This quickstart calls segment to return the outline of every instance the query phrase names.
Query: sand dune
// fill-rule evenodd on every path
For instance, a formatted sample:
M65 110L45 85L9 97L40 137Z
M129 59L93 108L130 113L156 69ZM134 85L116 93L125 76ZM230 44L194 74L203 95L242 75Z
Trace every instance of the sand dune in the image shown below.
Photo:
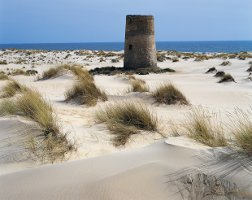
M20 75L10 77L31 88L38 90L54 108L63 132L69 133L68 138L77 142L77 151L67 156L68 160L63 160L53 164L47 164L36 161L31 157L25 146L27 130L34 128L34 123L20 116L10 116L0 117L0 199L7 200L50 199L55 200L68 199L88 199L92 200L105 199L140 199L173 199L203 200L212 199L252 199L251 174L251 162L238 154L230 153L228 148L211 148L190 139L181 132L179 137L172 137L171 123L179 127L185 120L189 112L194 108L199 106L212 112L220 114L224 123L229 124L224 127L225 134L228 138L232 137L231 125L228 114L238 108L246 110L250 109L252 97L250 73L246 71L250 65L251 58L244 60L228 59L232 65L220 66L224 59L215 57L210 59L197 62L193 58L185 59L180 58L178 62L173 62L169 59L158 63L159 67L176 69L175 73L135 75L136 78L144 80L150 88L150 92L141 93L135 92L129 92L130 82L126 76L122 75L94 75L94 81L98 87L106 92L108 97L108 102L100 102L94 107L65 102L65 92L75 83L76 78L69 72L55 78L43 81L37 81L37 77ZM159 121L159 132L152 132L142 131L138 134L132 135L125 146L115 147L112 142L113 136L104 124L97 124L93 115L99 110L108 104L122 101L141 102L147 105L156 115ZM4 72L11 73L12 69L34 69L40 74L47 69L61 63L83 64L87 70L97 67L114 66L118 67L122 66L121 52L113 52L115 56L102 58L96 51L69 51L70 56L66 58L67 52L36 52L31 60L23 51L8 50L0 53L2 60L6 60L8 64L0 66ZM191 103L190 106L157 104L151 94L157 87L168 82L172 82L178 87ZM214 73L205 74L210 67L214 67L219 71L224 71L231 74L237 82L217 83L219 78L214 77ZM0 89L9 81L0 80ZM112 58L119 58L119 63L112 63ZM166 52L168 57L175 57L173 55ZM163 136L168 137L165 141Z
M161 141L140 150L122 152L110 155L58 165L42 167L8 175L0 176L1 187L0 192L1 199L52 199L56 200L67 199L170 199L181 199L181 192L188 200L191 193L186 191L186 187L182 183L183 173L178 172L191 170L189 174L192 174L198 171L201 173L209 173L215 168L223 168L222 163L211 165L211 161L216 158L212 151L191 149L190 148L171 145ZM225 180L232 179L232 184L242 182L243 188L236 188L239 195L243 195L244 199L252 199L252 197L247 195L251 194L252 188L250 184L251 180L251 174L247 172L238 169L233 171L232 176L226 175ZM225 174L228 168L223 171L220 170L218 175ZM197 195L200 196L201 192L196 190ZM208 163L210 167L202 167ZM174 181L174 172L177 178ZM183 191L177 192L183 187ZM196 197L193 199L201 199Z

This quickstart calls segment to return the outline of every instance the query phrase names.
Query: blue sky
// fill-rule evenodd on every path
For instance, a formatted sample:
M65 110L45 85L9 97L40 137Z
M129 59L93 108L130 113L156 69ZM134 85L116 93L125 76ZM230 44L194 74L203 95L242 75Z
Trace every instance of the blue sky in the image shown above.
M0 0L0 43L46 43L69 42L115 42L124 40L125 16L128 14L151 14L155 16L156 36L156 41L184 41L239 40L252 40L252 0Z

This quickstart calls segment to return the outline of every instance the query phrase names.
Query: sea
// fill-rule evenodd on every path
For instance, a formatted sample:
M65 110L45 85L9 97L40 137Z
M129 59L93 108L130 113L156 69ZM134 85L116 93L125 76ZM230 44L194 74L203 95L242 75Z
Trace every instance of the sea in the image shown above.
M218 52L239 52L243 51L252 52L252 41L183 41L177 42L156 42L157 50L167 50L167 51L171 50L185 52L199 52L203 53ZM124 49L124 42L90 42L88 43L40 43L18 44L0 44L0 49L25 49L48 50L83 50L81 49L90 50L99 50L116 51L120 51Z

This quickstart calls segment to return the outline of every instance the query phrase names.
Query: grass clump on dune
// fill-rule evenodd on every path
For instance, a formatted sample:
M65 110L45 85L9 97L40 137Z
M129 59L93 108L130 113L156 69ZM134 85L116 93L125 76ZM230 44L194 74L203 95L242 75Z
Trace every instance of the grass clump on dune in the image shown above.
M98 100L106 101L107 97L105 93L103 92L95 85L93 76L86 70L78 66L74 66L69 68L74 74L77 78L78 79L76 83L65 93L66 101L74 101L78 103L79 104L85 104L89 106L93 106L97 104Z
M126 144L131 135L139 133L140 130L153 131L157 131L157 127L158 123L156 116L144 105L139 103L135 103L123 102L125 103L113 104L107 105L106 107L96 113L96 119L101 123L106 123L107 127L115 136L113 140L115 146L124 145Z
M252 64L246 71L248 72L252 72Z
M195 140L208 146L213 147L227 146L227 141L223 134L223 129L221 124L216 124L212 123L213 117L210 113L205 111L201 109L195 109L188 115L188 119L187 122L184 126L185 129L189 137L190 137Z
M219 65L224 66L231 65L231 62L229 61L224 61Z
M98 100L106 101L107 99L107 95L98 88L95 84L93 78L87 71L83 70L83 72L79 72L77 75L78 80L77 81L73 86L72 88L71 88L65 93L66 101L74 101L78 103L79 104L85 104L89 106L93 106L97 104Z
M2 89L2 91L1 98L5 98L12 97L17 93L20 93L26 91L27 89L26 87L22 85L18 82L14 80L10 80L10 82L5 85Z
M223 71L219 71L213 76L216 77L223 77L225 74L225 72Z
M12 71L10 75L14 76L21 75L30 75L26 73L27 72L22 69L16 69Z
M38 92L34 90L28 89L20 96L14 99L3 100L0 104L0 115L19 115L27 118L37 123L42 134L36 136L31 134L32 138L31 141L28 142L29 144L28 148L37 158L48 161L53 162L59 159L63 159L66 153L74 149L74 146L67 140L66 135L61 133L59 128L58 121L56 117L52 107Z
M157 103L162 103L170 105L173 104L177 104L188 105L189 103L189 102L186 98L173 84L169 83L170 84L166 84L162 85L156 89L153 93L153 96Z
M229 82L235 82L234 77L233 79L232 75L228 74L226 74L221 78L222 79L218 81L218 83Z
M107 67L95 68L89 71L91 75L112 75L121 74L123 73L127 75L137 74L140 75L147 75L151 73L159 74L162 73L171 72L175 72L175 70L168 68L160 69L162 68L155 67L151 68L147 68L129 69L129 70L122 67L117 67L111 66L113 67Z
M79 66L73 66L69 68L75 76L79 79L81 79L93 81L94 79L92 75L87 71L89 70L83 69Z
M42 77L38 79L41 80L45 80L53 78L55 78L62 75L64 73L65 69L64 65L60 65L62 66L54 67L53 67L43 72Z
M138 79L134 79L130 80L131 87L130 91L135 92L149 92L149 88L146 84L144 80Z
M251 112L245 112L241 110L237 109L235 113L235 120L232 120L232 124L234 125L234 130L235 142L236 144L242 151L251 156L252 154L252 129Z
M208 69L205 73L212 73L217 72L216 68L214 67L212 67Z
M7 77L9 76L3 73L0 73L0 80L8 80L9 78Z

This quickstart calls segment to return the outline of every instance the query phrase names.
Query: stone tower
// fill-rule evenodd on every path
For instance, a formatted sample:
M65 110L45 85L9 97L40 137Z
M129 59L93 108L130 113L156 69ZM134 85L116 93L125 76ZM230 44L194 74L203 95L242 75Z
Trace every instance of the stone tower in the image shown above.
M125 44L124 51L124 69L133 69L142 68L157 67L156 45L155 43L154 20L154 16L131 15L127 15L126 18Z

